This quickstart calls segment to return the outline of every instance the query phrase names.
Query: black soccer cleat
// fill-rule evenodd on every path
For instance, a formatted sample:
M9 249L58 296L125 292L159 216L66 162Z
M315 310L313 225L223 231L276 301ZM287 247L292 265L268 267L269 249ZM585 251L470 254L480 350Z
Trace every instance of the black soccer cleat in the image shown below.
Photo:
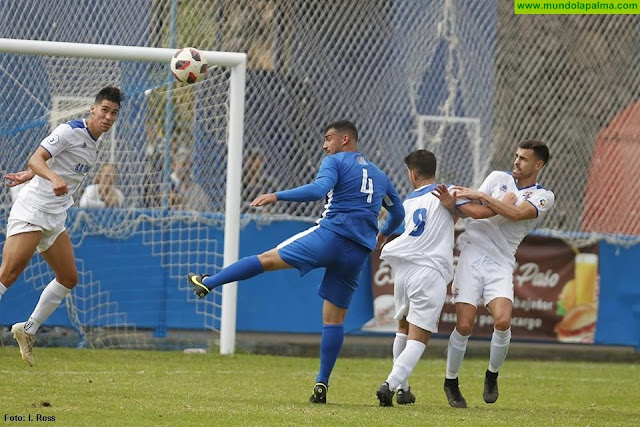
M209 277L209 275L197 275L193 273L188 273L188 282L193 288L194 294L200 298L204 298L211 291L203 282L204 278Z
M312 403L322 404L326 404L327 390L327 386L323 383L316 383L313 390L313 394L310 397L309 402Z
M377 397L379 400L379 406L393 406L393 398L394 392L389 389L389 385L387 382L383 382L380 387L376 393Z
M498 390L497 377L498 379L498 372L493 373L487 370L485 376L483 398L486 403L493 403L497 401L499 395Z
M446 394L450 406L457 408L466 408L467 404L459 389L458 378L453 379L449 379L445 378L444 386L444 390Z
M414 395L411 391L410 387L409 386L406 390L402 389L397 389L396 400L397 404L402 405L411 404L415 403L416 399Z

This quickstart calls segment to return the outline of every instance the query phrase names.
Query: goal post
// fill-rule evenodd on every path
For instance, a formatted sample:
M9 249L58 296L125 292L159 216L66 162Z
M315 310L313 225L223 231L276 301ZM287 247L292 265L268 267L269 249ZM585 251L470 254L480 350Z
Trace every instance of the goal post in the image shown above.
M226 114L224 129L215 131L221 134L226 133L225 141L220 141L221 150L226 148L226 176L219 178L224 183L223 241L222 267L227 266L236 261L239 255L239 246L242 162L246 58L246 53L199 50L211 65L223 67L228 71L228 81L215 85L228 89L227 99L213 106ZM138 62L169 64L176 49L128 46L25 40L0 38L0 53L22 55L36 55L46 57L55 57ZM220 354L232 354L235 350L236 310L237 302L237 283L229 283L222 288L222 301L220 305ZM194 214L179 214L177 221L189 224L197 221L193 220ZM187 231L188 236L206 234L199 225ZM168 247L170 252L174 250L174 242L162 241L157 247ZM141 173L126 165L123 167L133 172L132 182L140 178ZM143 237L143 241L155 241L157 232L152 230L147 236ZM155 87L142 87L140 97L146 96ZM201 265L201 259L210 259L207 254L199 254L195 257ZM184 98L190 99L188 90L197 91L184 86ZM162 218L147 226L152 228L166 220ZM164 237L173 235L170 229L159 234ZM215 89L205 88L201 92L206 96ZM193 110L206 107L191 104L186 104ZM216 116L215 120L206 120L202 127L210 126L209 121L220 121ZM15 134L20 133L22 129L14 129L6 132ZM54 106L44 106L50 116ZM199 113L192 110L188 115L196 117ZM173 261L168 261L169 269L173 269ZM195 215L199 220L206 215ZM80 198L80 194L75 194L76 201ZM17 85L20 78L13 78ZM166 166L163 174L167 177ZM19 155L25 155L28 151L24 151ZM197 310L204 311L199 305ZM139 228L148 227L142 224ZM169 85L174 82L164 82ZM175 257L181 256L169 253ZM201 301L195 301L196 306ZM35 144L40 141L31 141ZM119 129L123 126L119 123Z
M471 186L475 188L479 187L486 175L487 163L483 161L481 127L480 118L468 117L423 115L416 115L417 127L417 139L416 144L418 149L428 149L434 153L438 159L438 178L452 184Z
M240 219L242 159L244 108L246 54L237 54L241 60L233 65L230 81L229 132L227 178L227 194L234 197L227 197L225 210L227 217L225 222L224 263L225 267L238 260L239 252L239 241ZM235 349L236 312L237 304L237 281L223 286L220 350L221 354L233 354ZM209 57L205 52L205 56L209 61ZM212 56L211 60L216 61Z

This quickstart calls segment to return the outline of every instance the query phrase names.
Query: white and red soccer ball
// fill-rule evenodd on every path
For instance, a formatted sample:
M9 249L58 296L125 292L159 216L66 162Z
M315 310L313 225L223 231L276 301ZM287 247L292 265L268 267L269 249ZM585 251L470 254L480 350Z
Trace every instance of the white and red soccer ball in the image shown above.
M191 84L196 82L202 79L208 70L208 64L206 60L197 49L188 47L177 50L171 60L171 72L178 81Z

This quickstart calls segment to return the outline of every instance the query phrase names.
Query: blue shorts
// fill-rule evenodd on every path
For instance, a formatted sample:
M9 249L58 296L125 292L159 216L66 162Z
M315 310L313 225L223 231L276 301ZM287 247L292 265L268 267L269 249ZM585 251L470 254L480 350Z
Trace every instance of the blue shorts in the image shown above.
M318 288L318 295L324 299L341 308L348 308L358 283L362 269L371 251L367 248L324 227L316 226L297 234L286 240L277 246L278 252L283 261L300 271L301 276L316 268L325 267L326 271L323 279Z

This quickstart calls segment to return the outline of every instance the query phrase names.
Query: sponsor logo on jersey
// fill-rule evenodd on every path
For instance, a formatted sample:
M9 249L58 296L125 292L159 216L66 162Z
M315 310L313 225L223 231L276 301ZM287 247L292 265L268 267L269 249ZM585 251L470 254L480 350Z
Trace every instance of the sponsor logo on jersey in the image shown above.
M74 169L76 172L86 174L90 170L90 166L85 164L78 163L74 168Z
M81 147L82 148L87 148L87 143L85 142L84 141Z
M500 188L501 191L506 192L508 189L507 185L505 184L503 184Z
M356 158L359 164L360 163L362 165L366 165L367 163L363 157L361 156L357 156L357 158Z
M59 140L59 136L57 134L53 134L48 138L47 138L45 142L46 142L51 145L52 145L56 144Z
M532 192L530 191L526 192L523 195L524 200L530 200L528 199L532 196Z
M539 205L542 207L546 206L547 202L548 201L544 198L541 198L539 201Z

